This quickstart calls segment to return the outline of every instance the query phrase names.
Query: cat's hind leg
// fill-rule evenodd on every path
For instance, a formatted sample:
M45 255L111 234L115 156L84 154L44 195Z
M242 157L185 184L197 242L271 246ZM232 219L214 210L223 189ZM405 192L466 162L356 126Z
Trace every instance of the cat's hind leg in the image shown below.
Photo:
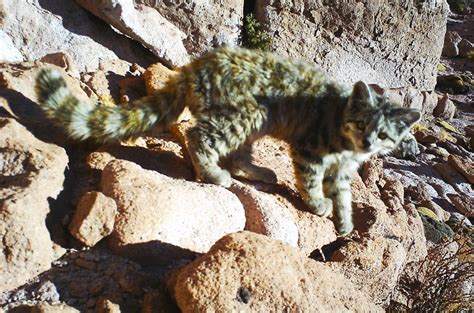
M329 216L332 212L333 206L332 200L325 197L323 190L323 180L325 172L325 167L321 158L306 158L296 151L293 151L293 159L298 190L304 201L313 213L323 217Z
M267 168L258 166L253 164L252 153L252 147L251 143L247 142L229 156L226 163L230 172L234 176L243 178L255 181L259 181L271 184L275 184L277 181L277 177L273 171Z
M207 112L201 112L198 118L197 125L188 131L189 148L188 151L199 179L203 181L220 185L225 187L229 187L231 183L231 178L230 173L219 166L220 159L237 150L240 146L246 142L249 137L258 132L263 123L265 112L260 112L254 103L242 103L238 111L234 108L213 108Z

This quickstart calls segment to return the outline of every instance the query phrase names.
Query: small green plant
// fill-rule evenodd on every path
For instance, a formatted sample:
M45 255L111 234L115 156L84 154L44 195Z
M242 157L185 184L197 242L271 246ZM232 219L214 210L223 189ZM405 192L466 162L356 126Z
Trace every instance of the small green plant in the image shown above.
M265 51L269 51L271 47L272 43L272 38L257 19L255 18L253 14L249 14L244 17L243 26L241 36L241 42L242 46L251 49L255 49Z
M459 14L463 14L465 10L469 8L474 2L471 0L449 0L447 1L452 12Z

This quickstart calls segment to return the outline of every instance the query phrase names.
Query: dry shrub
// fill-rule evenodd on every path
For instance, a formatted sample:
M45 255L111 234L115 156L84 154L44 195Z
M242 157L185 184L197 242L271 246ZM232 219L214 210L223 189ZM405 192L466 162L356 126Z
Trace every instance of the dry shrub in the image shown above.
M424 261L419 265L419 269L415 278L413 275L403 275L399 281L398 290L407 300L407 304L393 303L388 311L435 312L472 312L474 309L474 295L472 290L474 282L474 270L473 239L474 231L472 227L461 227L462 231L457 233L454 238L446 240L430 249Z

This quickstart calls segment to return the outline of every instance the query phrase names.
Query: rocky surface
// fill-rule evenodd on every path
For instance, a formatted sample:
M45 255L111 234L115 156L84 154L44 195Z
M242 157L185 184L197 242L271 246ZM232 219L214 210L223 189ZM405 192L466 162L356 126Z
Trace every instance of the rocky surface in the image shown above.
M265 136L254 143L253 164L271 169L276 176L276 184L235 179L230 189L197 183L186 150L186 131L194 121L188 111L166 133L103 145L70 142L62 130L51 125L38 110L33 86L38 67L54 66L62 72L75 96L103 105L126 105L129 101L157 91L174 72L168 67L185 55L198 55L217 45L235 43L244 10L242 0L174 3L167 1L79 1L104 20L94 17L73 1L39 0L18 3L6 0L0 6L0 60L30 62L10 63L0 61L0 148L0 184L0 234L5 253L0 254L0 311L67 312L180 312L212 307L247 310L369 311L390 310L411 300L401 293L406 275L418 280L417 271L429 250L472 231L474 114L471 47L473 16L450 15L448 29L459 34L458 55L439 59L444 26L445 5L439 1L393 6L353 1L324 3L258 1L254 9L246 3L246 14L256 8L258 20L273 22L267 26L277 52L320 63L335 79L373 79L377 91L407 107L423 111L424 119L413 130L421 153L406 160L388 156L369 160L352 182L355 231L348 237L338 237L332 218L322 218L308 212L297 191L288 144ZM435 66L440 73L433 91ZM150 60L150 49L162 58Z
M187 2L159 1L133 0L136 3L141 4L155 8L161 14L174 25L187 35L182 42L189 53L196 56L208 51L209 48L213 48L221 46L232 46L238 44L244 11L244 0L218 1L214 0L208 1L191 1Z
M0 247L0 266L1 270L0 281L0 292L6 291L19 286L43 271L49 269L50 265L63 250L52 242L46 224L46 217L50 210L50 201L56 198L61 191L64 180L64 171L68 162L68 158L63 148L43 142L37 139L23 126L13 119L0 118Z
M274 241L265 236L247 232L242 232L226 236L216 243L207 254L180 270L171 283L177 303L182 312L192 312L209 310L236 311L276 311L280 310L322 312L340 312L361 311L382 312L381 308L376 306L361 292L340 274L334 271L328 266L310 259L296 249L278 241Z
M408 2L404 6L394 3L366 3L354 0L348 1L333 1L329 4L311 1L301 1L291 4L277 1L259 0L256 5L257 18L266 25L273 39L273 49L282 54L305 59L320 65L334 78L345 83L353 83L358 80L379 84L385 88L412 86L421 90L432 90L436 83L436 69L443 45L448 8L445 0L438 0L420 3Z

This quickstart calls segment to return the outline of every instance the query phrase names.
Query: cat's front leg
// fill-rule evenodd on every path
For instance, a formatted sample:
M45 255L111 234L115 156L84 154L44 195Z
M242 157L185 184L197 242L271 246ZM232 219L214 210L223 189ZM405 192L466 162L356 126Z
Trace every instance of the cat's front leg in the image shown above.
M337 219L336 224L337 229L340 235L344 236L348 234L353 230L352 213L352 204L351 181L353 175L358 165L354 163L350 162L350 164L339 164L331 168L328 172L324 182L326 194L331 198L334 204L334 211L335 209Z
M305 158L300 155L295 155L293 158L295 168L295 172L297 180L297 187L300 194L305 203L306 203L312 212L320 216L326 217L331 214L333 207L332 200L325 197L323 190L323 181L325 169L321 158Z

